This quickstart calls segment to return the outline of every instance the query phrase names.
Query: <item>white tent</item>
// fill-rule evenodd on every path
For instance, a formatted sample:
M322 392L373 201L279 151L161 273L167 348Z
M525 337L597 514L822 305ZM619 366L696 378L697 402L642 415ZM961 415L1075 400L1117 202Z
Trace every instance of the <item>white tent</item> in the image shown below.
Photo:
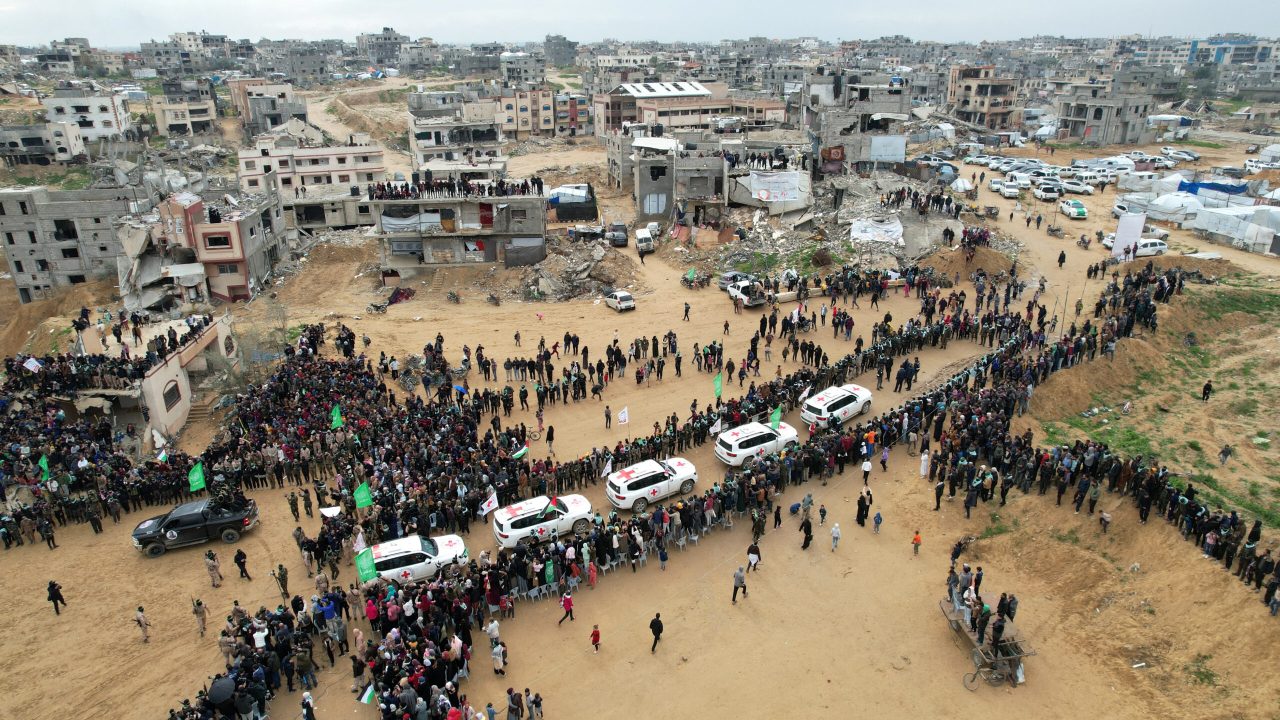
M1265 162L1276 162L1280 161L1280 144L1272 144L1263 148L1260 152L1260 159Z
M1175 192L1159 196L1147 206L1147 213L1150 219L1165 221L1171 221L1181 223L1194 216L1205 208L1196 196L1188 193Z
M966 192L974 189L974 185L967 178L959 177L949 185L951 189L957 192Z

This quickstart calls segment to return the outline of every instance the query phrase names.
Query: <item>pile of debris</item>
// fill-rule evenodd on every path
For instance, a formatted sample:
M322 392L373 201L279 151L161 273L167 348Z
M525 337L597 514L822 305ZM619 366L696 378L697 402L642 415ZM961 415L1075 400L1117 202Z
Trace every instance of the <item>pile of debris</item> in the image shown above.
M575 138L549 137L551 138L534 137L514 144L507 153L510 158L528 154L537 154L572 146L577 144Z
M527 269L521 279L521 285L525 295L539 296L551 300L566 300L579 297L600 295L607 288L625 288L635 293L643 289L637 277L635 264L631 257L615 250L602 240L591 242L571 241L566 238L549 237L547 245L548 255L543 261Z

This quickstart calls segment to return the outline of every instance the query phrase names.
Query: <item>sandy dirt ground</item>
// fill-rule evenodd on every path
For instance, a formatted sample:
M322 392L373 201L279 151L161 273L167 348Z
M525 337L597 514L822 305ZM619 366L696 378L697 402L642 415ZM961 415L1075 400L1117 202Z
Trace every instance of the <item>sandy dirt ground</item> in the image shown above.
M886 524L878 536L852 522L858 482L852 469L826 487L811 484L774 500L787 506L811 491L845 532L839 551L831 552L827 527L817 528L814 546L803 552L794 518L764 536L762 573L749 578L750 597L731 606L732 573L743 560L750 535L744 522L673 555L665 572L654 561L636 573L619 571L576 598L578 623L553 626L560 613L552 603L523 604L502 629L513 659L507 678L496 679L479 659L465 688L473 704L500 706L507 686L540 691L553 718L634 718L660 703L715 697L716 716L766 718L849 709L887 717L950 717L973 714L1001 717L1222 718L1275 716L1280 688L1262 669L1278 661L1274 623L1257 602L1163 527L1137 528L1119 500L1103 499L1119 520L1106 537L1090 519L1014 493L999 520L1016 530L974 546L968 559L985 567L984 593L1015 592L1021 601L1017 627L1039 654L1027 662L1027 685L966 691L959 680L972 666L939 613L949 547L960 535L977 534L995 519L985 505L967 522L957 502L932 513L930 488L918 478L918 461L900 448L870 482ZM284 498L279 491L257 493L263 525L242 540L254 581L235 580L230 547L218 545L227 580L220 589L210 589L197 548L146 560L129 545L129 530L152 512L134 513L96 537L84 526L59 532L60 550L24 546L10 551L0 585L11 606L0 621L0 717L160 717L220 667L214 638L197 638L189 598L199 597L212 608L212 623L236 600L249 609L279 601L266 569L281 561L290 568L292 589L308 589ZM466 294L467 275L454 273L413 300L370 319L363 307L376 297L370 276L356 277L365 249L331 248L309 259L307 270L277 291L292 324L344 321L390 355L417 352L440 331L453 357L464 343L500 358L534 350L541 335L551 343L569 329L596 355L607 341L677 331L682 349L723 338L732 358L740 358L759 315L734 315L725 295L717 290L688 291L677 283L681 270L652 257L638 271L647 288L634 312L621 316L590 299L558 304L505 303L496 308ZM557 453L564 459L645 431L655 420L712 399L711 378L689 366L678 380L669 365L666 380L644 388L624 378L605 390L614 413L627 406L633 424L604 430L602 402L549 407L545 422L557 428ZM1000 224L1028 242L1018 263L1028 277L1048 276L1049 300L1065 306L1080 295L1087 265L1103 255L1007 222ZM345 660L323 670L317 698L320 719L374 717L349 694ZM955 343L947 350L920 354L927 381L979 351L972 343ZM722 473L707 446L690 453L705 487ZM1275 274L1275 261L1214 247L1241 267ZM58 618L43 599L49 579L60 581L70 605ZM143 604L155 625L152 643L143 645L130 617ZM661 611L667 629L657 654L648 655L648 620ZM916 303L897 294L882 305L898 322L914 314ZM238 322L248 325L269 317L262 302L234 309ZM468 541L473 553L493 545L487 526L477 525ZM274 701L273 717L295 717L298 694ZM813 336L832 355L853 347L820 332ZM603 650L594 656L586 637L595 622L602 626ZM906 395L878 391L874 407L891 408ZM463 304L443 303L444 287L464 287ZM925 539L921 556L913 560L908 542L918 528ZM862 304L854 334L865 331L875 316ZM1212 684L1188 670L1193 663L1214 673ZM685 301L694 305L691 323L679 319ZM598 507L605 502L598 486L586 493ZM1065 247L1068 262L1059 270L1056 256ZM535 443L534 456L547 456L546 443ZM304 519L303 527L314 534L319 520ZM530 413L516 413L514 421L534 422ZM1090 205L1110 204L1111 192ZM525 348L513 347L517 328Z

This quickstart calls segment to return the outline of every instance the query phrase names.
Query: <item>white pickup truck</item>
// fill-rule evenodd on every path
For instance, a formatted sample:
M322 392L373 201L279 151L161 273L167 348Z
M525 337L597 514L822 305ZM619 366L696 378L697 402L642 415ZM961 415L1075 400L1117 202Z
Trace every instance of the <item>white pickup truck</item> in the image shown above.
M742 301L743 307L749 308L764 305L766 301L766 296L762 285L758 282L747 280L742 280L729 285L726 289L731 299Z

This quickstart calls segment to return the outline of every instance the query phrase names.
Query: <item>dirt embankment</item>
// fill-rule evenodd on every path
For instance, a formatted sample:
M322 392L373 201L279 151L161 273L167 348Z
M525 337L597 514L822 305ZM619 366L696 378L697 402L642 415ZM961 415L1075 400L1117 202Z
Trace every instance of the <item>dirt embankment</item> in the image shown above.
M81 307L87 307L95 311L100 308L114 307L118 300L113 281L104 280L72 286L59 291L50 299L21 304L12 279L0 280L0 350L6 357L22 352L37 354L68 351L74 338L69 324L78 314Z

